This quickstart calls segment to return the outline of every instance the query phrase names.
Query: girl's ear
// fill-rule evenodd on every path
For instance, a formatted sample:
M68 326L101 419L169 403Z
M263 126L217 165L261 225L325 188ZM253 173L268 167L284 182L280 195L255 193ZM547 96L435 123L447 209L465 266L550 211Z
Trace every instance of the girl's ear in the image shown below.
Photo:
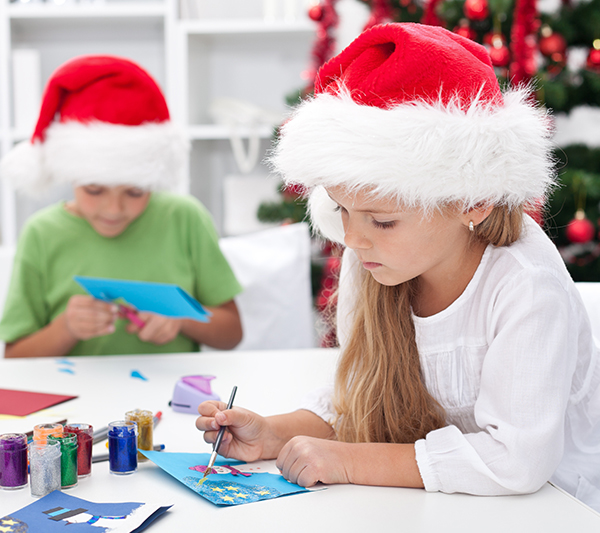
M485 203L481 203L463 213L462 214L463 223L468 227L472 221L474 226L481 224L491 213L494 207L492 204Z

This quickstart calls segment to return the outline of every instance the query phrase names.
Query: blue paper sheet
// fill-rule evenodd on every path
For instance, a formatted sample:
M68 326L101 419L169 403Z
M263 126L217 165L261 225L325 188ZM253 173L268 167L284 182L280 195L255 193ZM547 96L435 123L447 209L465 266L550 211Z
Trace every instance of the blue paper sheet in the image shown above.
M203 322L209 322L210 312L185 291L176 285L160 283L97 278L81 276L73 277L89 294L95 298L109 302L116 301L120 304L122 300L139 311L150 312L173 318L188 318Z
M164 507L137 502L99 503L90 502L58 491L54 491L29 505L10 514L0 519L0 531L9 532L39 532L48 533L70 531L78 531L122 533L142 531L158 517L168 510L171 506Z
M220 473L210 474L202 484L197 484L203 476L203 465L207 465L211 454L177 453L171 453L139 450L161 468L198 494L216 505L227 506L233 506L298 493L310 491L300 486L289 482L280 475L254 472L250 474L238 470L234 467L246 464L241 462L222 458L217 459L215 466L221 466Z

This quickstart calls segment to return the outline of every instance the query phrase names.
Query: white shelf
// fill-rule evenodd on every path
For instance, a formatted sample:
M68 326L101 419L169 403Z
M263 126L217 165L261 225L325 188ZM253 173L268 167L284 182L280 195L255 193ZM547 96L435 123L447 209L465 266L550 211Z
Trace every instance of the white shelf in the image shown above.
M185 20L180 22L180 26L181 30L189 35L254 34L259 35L283 33L313 33L315 28L314 23L307 21L296 21L292 22L278 21L271 22L259 19L254 19L222 20L217 19L215 20Z
M9 5L7 12L10 19L47 19L100 18L141 18L145 19L165 17L166 7L163 2L140 2L138 3L102 4L78 5L64 5L60 6L35 4L29 5Z
M191 140L216 140L229 139L231 135L231 129L227 126L211 124L207 124L203 125L196 125L187 127L188 138ZM237 128L235 131L238 136L245 138L250 136L250 135L258 133L258 136L263 139L270 139L273 135L274 129L268 126L262 126L256 130L245 127Z

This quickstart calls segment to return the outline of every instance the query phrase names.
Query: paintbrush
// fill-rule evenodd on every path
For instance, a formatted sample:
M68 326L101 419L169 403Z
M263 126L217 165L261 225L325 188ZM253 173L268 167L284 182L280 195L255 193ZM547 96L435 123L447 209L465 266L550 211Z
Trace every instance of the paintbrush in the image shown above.
M203 483L207 477L211 472L217 456L218 452L226 427L222 425L218 433L217 438L213 446L213 450L211 454L210 459L203 476L198 483L197 486ZM234 386L231 393L226 409L228 410L232 408L233 403L237 389L237 386Z

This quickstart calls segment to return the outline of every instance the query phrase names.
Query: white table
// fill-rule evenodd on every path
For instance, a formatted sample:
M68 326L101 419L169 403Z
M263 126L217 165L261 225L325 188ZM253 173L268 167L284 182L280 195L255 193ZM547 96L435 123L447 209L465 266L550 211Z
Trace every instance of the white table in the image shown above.
M250 532L341 531L389 531L461 533L478 532L600 532L600 515L548 483L533 495L506 497L480 497L431 493L416 489L332 485L325 490L227 508L216 507L151 463L142 463L135 474L128 476L109 475L107 462L94 464L92 476L81 481L69 494L92 501L156 501L175 505L148 530L153 532L214 531ZM155 432L155 443L164 443L170 452L210 452L210 447L194 427L195 415L174 412L168 405L174 385L180 376L194 374L216 375L212 388L226 401L233 385L239 386L235 403L267 415L293 410L304 392L327 382L334 368L337 351L313 350L254 352L219 352L157 356L81 357L75 358L18 360L0 359L0 387L79 395L76 399L22 419L0 420L0 433L31 430L33 425L66 418L71 422L88 422L98 428L123 417L126 410L137 408L163 412L163 418ZM0 517L10 513L34 501L27 488L19 491L0 491ZM131 370L138 370L148 381L131 377ZM106 451L105 444L96 444L96 451Z

